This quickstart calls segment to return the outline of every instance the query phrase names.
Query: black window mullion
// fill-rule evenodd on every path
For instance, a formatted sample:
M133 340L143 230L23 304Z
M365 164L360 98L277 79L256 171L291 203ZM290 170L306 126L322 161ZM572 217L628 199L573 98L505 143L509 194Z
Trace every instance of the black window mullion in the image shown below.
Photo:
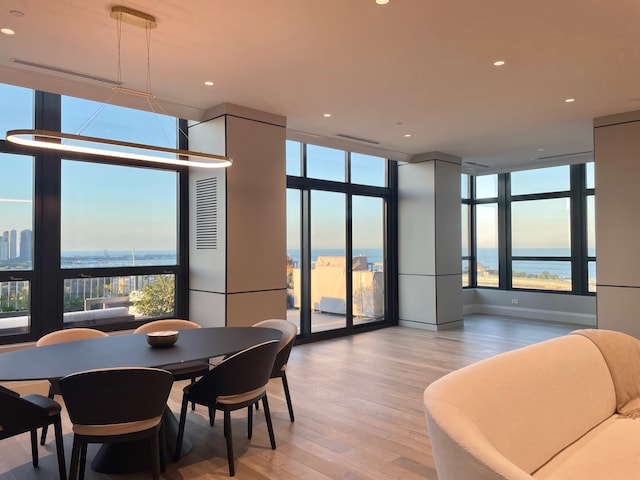
M477 287L477 247L476 206L475 198L476 194L475 182L476 176L469 176L470 180L469 187L469 197L471 200L469 215L470 240L469 250L470 257L469 268L469 287L473 288Z
M498 242L499 264L499 288L508 290L512 288L512 266L511 257L512 251L511 228L511 208L510 185L510 174L498 174Z
M383 260L385 267L385 275L384 280L386 287L386 293L384 301L385 309L384 307L385 316L391 325L397 325L399 316L398 309L398 227L398 195L397 188L392 189L393 194L389 196L385 202L385 213L384 217L385 237L385 244L383 247ZM387 164L387 186L393 185L397 185L398 169L397 163L388 161Z
M345 211L346 226L345 230L346 234L345 244L346 248L345 270L346 274L346 279L345 286L346 290L345 294L346 302L345 308L346 326L350 330L353 326L353 257L352 226L352 206L353 208L352 194L347 194L345 197Z
M34 338L51 331L61 329L63 325L62 284L60 273L60 219L61 157L53 152L42 152L35 155L35 167L34 172L35 180L34 189L36 202L34 224L34 268L35 272L34 293L32 300L32 322ZM34 98L35 128L56 131L61 131L61 96L36 90Z
M300 311L300 333L302 337L307 337L311 335L311 224L310 220L311 208L311 191L308 189L300 190L301 198L301 217L300 221L301 229L300 273L301 290Z
M586 193L586 169L584 164L579 165L572 165L570 171L571 192L570 207L571 259L572 293L577 294L584 294L588 293L588 263L587 240L587 216Z

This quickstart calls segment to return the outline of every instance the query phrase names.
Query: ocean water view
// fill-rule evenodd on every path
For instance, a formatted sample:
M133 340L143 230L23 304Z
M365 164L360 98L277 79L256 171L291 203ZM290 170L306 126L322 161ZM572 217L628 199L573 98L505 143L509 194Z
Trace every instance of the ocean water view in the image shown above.
M570 260L513 260L512 269L514 273L518 272L536 275L543 275L545 272L563 279L571 279L571 264ZM566 248L521 248L517 249L513 249L512 257L563 257L570 258L570 249ZM486 270L498 270L498 248L479 248L477 251L477 262ZM594 278L596 274L596 267L595 262L589 262L588 269L590 278ZM595 256L595 250L590 249L589 256Z
M65 251L61 253L61 268L91 268L135 266L150 266L175 265L177 261L176 252L165 250L103 250L101 251Z

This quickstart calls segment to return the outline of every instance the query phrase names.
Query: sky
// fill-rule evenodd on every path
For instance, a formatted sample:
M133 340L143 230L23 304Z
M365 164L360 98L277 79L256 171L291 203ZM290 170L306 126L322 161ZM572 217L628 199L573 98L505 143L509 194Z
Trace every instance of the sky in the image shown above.
M63 160L62 166L61 223L62 227L61 244L63 251L94 250L175 250L177 245L177 173L152 169ZM176 123L174 118L70 97L62 97L62 129L65 132L176 148ZM33 229L33 157L21 155L0 154L0 170L2 174L0 185L0 231ZM32 112L33 97L32 90L0 84L0 131L4 134L8 129L33 128Z
M511 205L512 238L513 248L570 248L570 204L568 198L514 201ZM570 190L569 166L559 166L511 173L511 195L517 195L565 191ZM477 205L477 248L497 248L497 209L494 204ZM497 196L497 174L476 177L477 198L489 198ZM591 250L595 247L595 225L593 197L588 200L588 245ZM587 188L594 188L593 163L587 163Z
M345 249L345 209L346 195L342 193L330 192L312 191L311 200L311 225L312 249ZM353 196L352 238L354 254L359 249L383 249L383 221L384 207L382 199L359 196ZM307 144L308 177L341 182L345 182L345 152L341 150ZM351 175L353 183L377 186L385 186L385 159L362 154L351 153ZM300 191L288 190L287 195L287 250L298 250L300 246ZM287 141L286 149L287 161L287 174L297 176L301 175L300 164L300 142Z

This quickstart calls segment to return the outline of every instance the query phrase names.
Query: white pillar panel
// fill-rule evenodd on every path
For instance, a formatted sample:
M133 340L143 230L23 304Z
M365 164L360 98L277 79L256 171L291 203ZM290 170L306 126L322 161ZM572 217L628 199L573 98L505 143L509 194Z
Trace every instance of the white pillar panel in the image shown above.
M230 104L224 104L210 110L205 116L209 120L190 126L190 146L195 149L230 156L234 164L226 170L193 170L189 177L190 199L189 213L190 231L190 316L203 325L214 323L231 326L252 324L264 318L286 318L286 206L286 170L285 166L286 118ZM207 199L213 195L216 210L217 238L215 248L207 244L208 238L199 238L202 229L198 222L198 205L203 199L198 196L198 187L209 188L214 183L214 193L204 190Z
M637 298L640 294L640 258L636 255L640 228L640 217L635 213L640 201L640 111L636 111L602 118L594 119L595 194L597 277L597 316L598 328L618 330L640 337L640 316Z
M640 339L640 319L638 303L638 298L640 291L636 288L624 288L613 286L598 286L597 310L598 328L603 329L620 331L636 337Z
M194 290L190 290L189 303L189 320L193 321L204 327L224 327L226 324L226 294Z
M279 289L286 290L286 155L285 151L286 133L285 128L229 115L227 119L227 152L234 160L234 165L227 170L227 292L247 292Z
M399 252L399 324L436 330L461 326L462 321L460 176L460 158L438 152L433 152L415 157L411 163L400 165L398 170L399 186L399 230L398 234Z

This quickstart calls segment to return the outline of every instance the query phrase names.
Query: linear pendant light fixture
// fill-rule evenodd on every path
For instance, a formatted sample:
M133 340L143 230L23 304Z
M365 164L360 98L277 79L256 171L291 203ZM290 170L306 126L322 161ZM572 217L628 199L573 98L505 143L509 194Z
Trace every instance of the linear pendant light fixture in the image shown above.
M37 148L84 154L97 155L120 159L128 159L154 163L159 163L190 167L205 168L223 168L231 166L233 161L229 157L199 152L141 144L130 142L51 131L34 129L15 129L6 132L6 140L13 143ZM158 25L154 16L123 6L114 6L111 10L110 16L118 21L118 79L119 85L112 87L114 92L138 96L146 99L151 110L155 113L151 100L155 99L155 95L149 91L150 81L149 62L147 57L147 91L141 91L122 87L120 61L120 23L125 22L146 29L147 33L147 42L149 47L150 30Z

